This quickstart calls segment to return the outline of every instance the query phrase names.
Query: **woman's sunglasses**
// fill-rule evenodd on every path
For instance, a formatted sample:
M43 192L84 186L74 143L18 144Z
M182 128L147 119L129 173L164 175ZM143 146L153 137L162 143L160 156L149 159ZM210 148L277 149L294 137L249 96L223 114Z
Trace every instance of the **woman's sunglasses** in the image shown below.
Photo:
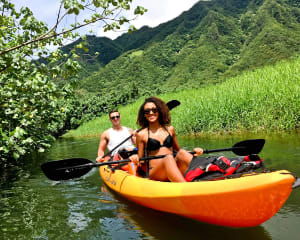
M111 120L118 119L121 117L118 115L116 116L114 116L110 118Z
M149 114L152 112L153 113L157 113L158 111L158 109L157 108L153 108L151 109L144 109L144 113L148 115Z

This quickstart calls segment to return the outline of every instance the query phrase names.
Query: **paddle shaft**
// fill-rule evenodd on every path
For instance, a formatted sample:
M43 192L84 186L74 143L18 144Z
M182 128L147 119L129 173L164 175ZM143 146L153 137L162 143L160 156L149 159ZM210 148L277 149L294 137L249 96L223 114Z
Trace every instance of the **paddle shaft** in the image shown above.
M204 149L203 152L204 154L216 152L229 151L231 151L235 149L242 149L246 147L232 147L230 148L215 149Z
M90 167L88 168L97 167L98 167L106 165L112 165L114 164L127 163L132 161L129 159L123 159L121 160L114 161L100 162L95 163L93 162L89 163L75 166L58 168L57 170L72 169L77 169ZM163 158L167 155L165 154L166 155L161 155L145 157L139 158L139 161L146 161L156 159Z
M111 150L102 157L103 158L107 156L112 155L110 154L123 144L130 139L133 135L132 133L130 136L129 136L120 143L117 145ZM143 128L141 128L137 130L136 133L140 132Z
M203 149L203 154L206 154L216 152L229 151L241 149L243 149L246 147L232 147L228 148L214 149ZM194 154L196 153L193 151L189 151L189 153ZM134 151L128 151L129 153Z

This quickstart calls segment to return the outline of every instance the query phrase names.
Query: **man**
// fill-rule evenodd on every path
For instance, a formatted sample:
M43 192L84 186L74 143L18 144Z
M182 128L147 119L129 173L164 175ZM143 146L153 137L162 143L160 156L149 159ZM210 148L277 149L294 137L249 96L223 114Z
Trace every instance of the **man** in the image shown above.
M112 128L110 128L104 131L101 136L98 151L98 156L96 160L97 161L104 161L103 157L106 149L107 147L109 152L112 151L109 155L115 155L118 151L120 149L134 149L135 147L132 141L135 141L135 137L130 138L124 143L120 146L115 149L114 148L123 141L131 135L135 134L134 133L132 129L122 126L121 125L121 120L120 113L116 110L112 110L109 114L109 120L110 120L112 124Z

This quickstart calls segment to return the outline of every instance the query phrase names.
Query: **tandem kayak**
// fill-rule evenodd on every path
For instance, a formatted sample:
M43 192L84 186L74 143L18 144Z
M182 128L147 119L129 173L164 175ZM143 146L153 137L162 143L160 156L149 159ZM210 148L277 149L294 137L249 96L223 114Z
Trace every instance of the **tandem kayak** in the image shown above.
M101 166L99 169L101 178L108 187L129 200L146 207L153 209L178 215L204 222L212 224L230 227L251 227L259 225L266 221L276 214L288 198L292 190L292 186L296 179L289 171L284 170L269 172L258 173L254 172L245 174L238 178L227 179L212 181L188 182L184 183L164 182L156 181L132 175L122 170L114 170L113 172L109 166Z

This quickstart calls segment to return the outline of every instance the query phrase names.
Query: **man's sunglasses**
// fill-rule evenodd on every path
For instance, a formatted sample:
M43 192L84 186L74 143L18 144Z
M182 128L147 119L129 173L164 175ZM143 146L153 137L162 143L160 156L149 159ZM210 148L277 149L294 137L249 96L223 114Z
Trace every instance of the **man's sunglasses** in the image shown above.
M111 120L118 119L121 117L118 115L116 116L114 116L110 118Z
M158 109L157 108L153 108L151 109L144 109L144 113L146 114L150 114L152 112L153 113L157 113L158 111Z

